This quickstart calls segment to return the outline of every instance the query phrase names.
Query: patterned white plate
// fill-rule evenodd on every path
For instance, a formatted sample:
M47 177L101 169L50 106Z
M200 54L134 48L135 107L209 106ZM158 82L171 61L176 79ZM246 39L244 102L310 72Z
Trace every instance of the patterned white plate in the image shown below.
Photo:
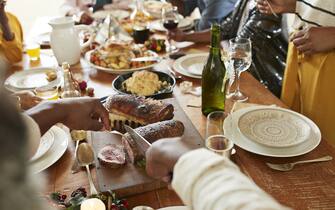
M49 130L49 131L46 132L41 138L40 144L36 152L32 158L31 157L30 161L34 161L40 158L41 157L50 149L54 142L54 136L53 132Z
M198 53L196 54L190 54L177 59L174 63L173 67L177 72L181 74L192 78L196 78L201 79L202 75L201 76L202 70L206 62L208 57L208 53Z
M238 146L247 151L257 154L266 156L277 157L292 157L302 155L307 153L313 150L318 146L321 141L321 134L319 129L315 123L306 117L293 111L281 108L277 108L266 106L255 106L253 107L245 108L234 112L227 117L224 122L224 127L225 135L235 143ZM240 117L249 112L257 110L263 110L268 109L272 110L274 109L289 112L297 115L309 125L310 129L310 134L308 139L298 144L292 146L286 147L276 147L264 145L252 140L251 140L241 133L238 127L238 124Z
M242 135L251 140L264 145L274 147L288 147L296 145L301 143L307 140L310 136L310 132L311 128L307 122L297 114L277 109L259 109L257 110L250 111L239 117L238 123L238 127Z

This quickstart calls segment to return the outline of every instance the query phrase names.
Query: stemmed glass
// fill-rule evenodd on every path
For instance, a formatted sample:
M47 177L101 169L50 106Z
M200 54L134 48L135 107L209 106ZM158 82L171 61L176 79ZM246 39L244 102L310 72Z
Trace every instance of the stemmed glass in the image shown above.
M230 39L229 42L229 51L228 55L229 59L229 65L234 71L236 82L236 87L235 91L231 94L227 94L227 98L233 99L231 100L241 102L248 100L248 97L244 95L243 94L240 90L240 77L241 73L245 71L250 67L252 60L252 48L250 39L246 38L242 38L236 37L237 38Z
M179 17L178 8L174 6L166 6L162 8L162 20L164 28L167 29L167 36L170 30L171 31L172 31L176 29L178 25L179 21ZM167 47L166 51L169 53L171 53L177 49L177 47L172 44L170 39L168 37L167 42Z
M93 13L93 7L95 6L96 2L96 0L81 0L81 3L87 7L88 8L89 8L90 13Z

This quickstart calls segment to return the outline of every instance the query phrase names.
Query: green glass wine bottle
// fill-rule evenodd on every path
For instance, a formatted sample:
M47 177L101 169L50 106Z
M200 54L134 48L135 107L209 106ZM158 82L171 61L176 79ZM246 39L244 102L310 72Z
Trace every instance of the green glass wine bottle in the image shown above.
M202 74L202 113L207 116L210 112L217 111L224 111L225 105L225 85L226 69L224 64L221 58L220 46L221 34L220 26L217 24L213 24L211 28L211 43L209 56L207 62L204 67Z

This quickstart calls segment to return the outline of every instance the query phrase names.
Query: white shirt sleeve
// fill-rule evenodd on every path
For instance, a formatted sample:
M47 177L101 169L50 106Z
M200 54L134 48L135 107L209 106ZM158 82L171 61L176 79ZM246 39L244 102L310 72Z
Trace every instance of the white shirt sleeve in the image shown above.
M277 210L290 209L283 206L262 190L253 182L243 174L242 174L237 166L229 160L213 153L205 149L199 149L187 153L180 158L174 168L172 186L185 204L194 210L248 210Z
M29 150L29 157L31 157L34 155L38 148L40 143L41 133L38 124L29 116L25 114L22 114L22 117L24 122L26 126L27 135Z

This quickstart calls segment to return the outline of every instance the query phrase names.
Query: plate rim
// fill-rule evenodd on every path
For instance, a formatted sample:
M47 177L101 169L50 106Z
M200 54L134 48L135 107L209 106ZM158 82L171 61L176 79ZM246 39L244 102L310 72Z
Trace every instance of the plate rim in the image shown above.
M207 58L209 54L208 52L203 52L205 53L199 53L189 54L179 58L173 63L173 66L174 70L181 74L185 76L186 76L193 78L200 79L203 77L200 75L196 75L188 73L181 65L181 63L187 59L190 59L196 57L205 57Z
M43 70L50 69L51 69L55 71L57 75L57 79L54 80L50 82L45 86L49 86L58 85L61 81L58 69L55 67L32 67L34 68L29 68L18 71L17 71L12 74L5 80L4 85L14 89L21 90L31 90L37 88L35 87L29 87L23 88L25 87L19 87L11 85L10 82L12 80L19 75L23 75L23 76L28 74L31 72L43 72Z
M155 66L161 62L157 62L147 66L131 69L123 69L117 70L109 68L105 68L105 67L98 66L90 62L90 54L95 50L91 50L87 52L86 52L84 56L84 60L92 67L98 70L113 74L123 74L137 71L142 70L153 68ZM158 54L150 50L150 51L154 57L157 56L158 56Z
M48 148L44 153L42 153L36 157L34 156L36 155L39 148L40 148L41 142L40 143L40 144L37 150L32 158L31 157L29 161L32 162L36 161L37 160L43 156L50 150L53 145L55 141L55 134L49 130L41 137L42 140L43 136L46 136L44 135L48 134L52 136L52 142Z
M252 153L265 156L274 157L294 157L298 156L303 155L312 151L319 145L322 139L320 130L316 124L310 119L305 116L298 113L297 114L302 116L306 121L310 122L312 133L314 136L314 140L308 140L297 145L290 147L278 148L274 147L270 147L254 142L245 138L235 129L232 126L237 119L233 119L233 114L237 115L246 112L250 110L259 109L265 109L269 108L282 109L295 113L297 113L291 110L278 107L272 107L261 105L250 107L238 110L233 113L229 114L229 116L225 119L224 124L224 130L229 139L230 137L234 143L241 148ZM274 152L277 154L270 154ZM281 152L284 151L284 153Z
M271 109L272 108L272 110L288 113L300 119L308 126L312 129L310 125L310 122L307 121L298 114L299 113L294 112L290 112L286 110L281 109L277 109L273 107L271 107L270 107L266 110L271 110ZM278 146L276 146L260 142L256 141L253 142L260 144L264 145L268 147L279 148L285 148L295 146L302 143L306 141L307 139L305 140L288 145ZM241 118L249 113L254 112L256 112L262 109L256 109L254 110L249 110L249 111L239 115L239 118L235 121L237 121L237 126L238 132L246 138L248 138L241 130L239 125Z
M54 158L47 161L43 164L41 164L41 160L46 160L42 158L42 157L33 162L29 164L29 168L31 169L33 174L37 174L43 171L51 166L59 160L64 154L67 150L69 143L70 139L66 132L62 129L55 125L49 129L52 130L54 132L55 136L55 141L58 135L60 142L54 143L47 153L45 154L44 157L45 158L46 155L50 155L52 154L47 154L51 152L53 148L54 148L55 151L58 147L59 153ZM64 146L61 145L64 144ZM40 166L37 165L40 164ZM34 167L35 164L35 169Z

